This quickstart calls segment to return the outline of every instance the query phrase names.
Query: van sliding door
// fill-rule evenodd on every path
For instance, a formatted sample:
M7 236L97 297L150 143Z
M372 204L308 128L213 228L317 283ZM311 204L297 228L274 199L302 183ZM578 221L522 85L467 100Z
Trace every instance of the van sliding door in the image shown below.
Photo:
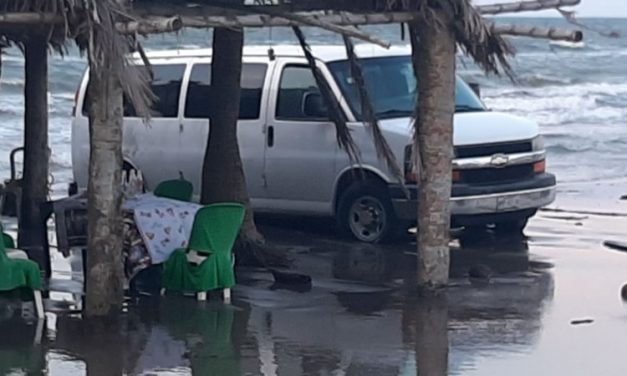
M249 59L242 65L240 112L238 126L238 142L247 183L249 196L253 199L260 196L263 189L263 150L264 146L263 129L266 119L265 111L267 99L263 89L266 84L268 68L267 59ZM192 66L185 90L184 117L180 127L181 147L179 151L179 160L184 169L185 177L194 183L196 194L200 194L203 162L210 128L210 120L213 109L223 101L230 99L221 97L212 101L211 94L211 70L210 59L200 59ZM214 184L223 184L219 181Z
M153 79L151 83L154 99L151 111L151 117L148 121L140 118L129 101L125 97L124 104L124 121L123 150L125 159L142 171L148 189L152 190L162 181L177 178L180 167L176 159L178 145L175 141L178 135L179 99L183 77L187 66L185 62L166 62L155 61L152 66Z

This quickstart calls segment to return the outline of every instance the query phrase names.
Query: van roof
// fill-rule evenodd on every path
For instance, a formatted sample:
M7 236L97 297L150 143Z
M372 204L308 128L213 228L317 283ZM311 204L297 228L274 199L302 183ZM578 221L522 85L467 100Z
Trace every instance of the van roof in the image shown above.
M244 57L261 56L268 56L268 51L271 46L274 51L275 55L279 57L304 57L302 49L299 45L259 45L255 46L245 46L243 53ZM355 51L358 57L363 58L367 58L391 56L406 56L412 53L409 46L405 45L395 45L387 49L371 44L359 44L355 46ZM147 57L152 58L198 57L210 57L212 54L212 49L191 48L187 49L165 50L157 50L147 51ZM317 45L311 46L314 56L318 59L325 62L347 59L345 47L340 45Z

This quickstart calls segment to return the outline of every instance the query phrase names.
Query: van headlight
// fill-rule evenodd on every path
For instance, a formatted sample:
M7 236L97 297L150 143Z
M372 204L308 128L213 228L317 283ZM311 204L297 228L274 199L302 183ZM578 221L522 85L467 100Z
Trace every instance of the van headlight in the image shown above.
M532 150L535 151L544 150L545 146L544 143L544 139L542 135L539 135L533 139L532 142Z

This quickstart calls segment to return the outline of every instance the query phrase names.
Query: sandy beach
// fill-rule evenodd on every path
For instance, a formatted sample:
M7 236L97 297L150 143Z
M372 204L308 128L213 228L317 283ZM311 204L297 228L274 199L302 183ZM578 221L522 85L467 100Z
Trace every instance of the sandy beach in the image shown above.
M314 279L311 287L277 285L270 274L261 269L240 269L232 307L225 307L215 299L204 305L190 298L170 297L161 300L148 297L129 302L122 329L108 333L112 337L102 342L84 333L80 321L70 315L49 313L49 323L38 346L33 346L30 337L3 335L0 341L0 359L14 359L18 351L21 368L33 371L46 368L49 375L81 374L85 367L118 374L118 369L133 375L185 375L189 374L276 375L363 374L392 375L440 374L446 364L450 375L625 375L622 352L627 343L623 330L627 319L627 306L621 301L620 290L627 281L627 255L602 246L605 240L627 240L627 213L614 211L613 215L548 210L540 213L528 226L525 238L495 239L488 233L452 242L452 281L443 298L434 302L417 298L412 286L416 253L412 242L383 246L375 246L337 240L330 224L316 220L288 221L264 217L261 228L275 246L287 249L295 260L294 270L307 273ZM479 265L489 270L490 280L468 279L468 270ZM61 278L67 277L68 262L57 255L54 266ZM33 324L3 322L3 327L21 328L21 334L33 329ZM422 346L423 338L442 338L448 346Z

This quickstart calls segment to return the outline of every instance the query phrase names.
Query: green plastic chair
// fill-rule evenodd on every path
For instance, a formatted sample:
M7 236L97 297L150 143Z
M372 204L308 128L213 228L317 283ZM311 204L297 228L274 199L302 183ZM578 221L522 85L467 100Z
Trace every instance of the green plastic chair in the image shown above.
M16 248L15 243L13 239L9 234L5 233L3 233L2 236L4 243L5 248L14 249Z
M14 239L8 234L4 232L2 225L0 223L0 231L2 238L4 242L5 252L9 258L14 259L18 258L23 259L28 259L28 255L23 251L17 249Z
M161 182L154 191L154 195L158 197L168 198L186 202L190 202L192 200L193 192L193 184L186 180L178 179Z
M0 291L11 291L20 288L30 288L33 292L37 314L39 318L44 318L43 303L41 293L42 287L41 276L39 266L34 262L30 260L18 259L12 259L7 256L4 239L4 235L0 239Z
M195 216L188 247L184 249L178 249L174 251L164 265L163 276L163 292L167 291L186 292L196 293L198 300L205 300L207 291L222 289L225 302L230 304L230 288L235 285L235 278L233 267L232 249L244 219L245 209L243 205L235 203L221 203L207 206L199 210Z

